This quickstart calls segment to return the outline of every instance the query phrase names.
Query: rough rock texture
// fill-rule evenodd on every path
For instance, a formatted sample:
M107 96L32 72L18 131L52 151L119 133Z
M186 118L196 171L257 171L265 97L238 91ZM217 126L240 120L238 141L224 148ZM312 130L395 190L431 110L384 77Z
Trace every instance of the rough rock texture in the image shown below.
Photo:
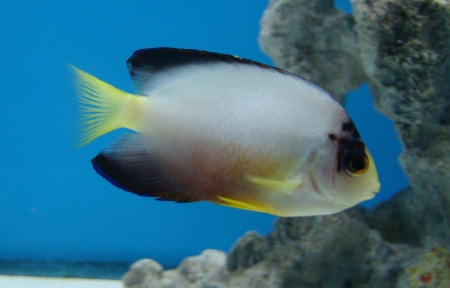
M440 202L433 205L429 202L425 201L414 193L410 187L401 191L388 201L364 213L365 221L372 229L375 229L381 233L384 239L393 243L404 243L418 247L422 247L429 249L439 246L443 246L449 249L450 243L449 233L450 228L447 223L449 215L441 211Z
M277 283L274 287L389 287L408 285L405 267L419 260L415 259L422 253L419 249L404 245L393 245L383 240L378 232L369 229L363 222L344 213L320 217L290 218L281 218L277 221L275 229L268 237L264 238L255 234L249 234L238 242L229 255L227 263L229 270L236 274L245 269L249 275L252 270L261 270L269 273L272 282ZM263 286L252 286L253 281L249 280L243 287L265 287Z
M442 247L437 247L425 253L423 257L423 260L416 265L408 269L409 277L409 282L415 287L423 287L428 285L428 287L442 288L446 288L450 287L450 252L446 249Z
M412 280L421 283L421 269L426 250L403 244L393 244L384 240L378 231L371 229L364 223L361 208L354 208L348 212L327 216L296 218L281 218L276 222L275 229L265 238L254 232L250 232L238 241L226 258L225 253L214 250L206 250L199 256L186 258L176 270L163 271L162 267L153 260L145 259L136 262L123 278L126 288L146 288L150 287L173 288L255 288L278 287L288 288L301 287L323 287L338 288L361 287L411 287ZM442 274L446 266L441 266L432 268Z
M250 232L237 242L226 259L223 252L211 251L186 259L176 270L165 271L149 259L136 263L124 277L125 287L250 287L328 287L332 288L413 287L448 287L450 271L449 261L450 239L450 0L351 0L354 7L354 15L348 15L334 8L332 0L271 0L262 20L262 29L259 40L263 50L269 54L278 66L300 75L322 86L341 102L346 92L366 80L370 86L378 109L394 121L405 150L400 160L410 180L411 187L400 192L388 201L368 211L357 207L335 215L299 218L280 218L271 233L266 237ZM223 256L211 257L204 254L212 253Z
M225 266L226 260L226 255L224 252L215 250L204 250L201 255L187 258L179 265L177 269L164 271L161 265L155 261L150 259L143 259L133 264L130 269L123 277L124 286L127 288L147 288L151 287L172 288L184 287L189 288L219 288L226 287L225 284L228 280L229 274Z
M447 1L401 0L382 1L354 0L353 4L363 64L379 111L391 118L395 123L405 150L400 157L400 161L411 183L411 201L402 203L401 209L421 205L422 212L418 215L412 214L409 222L415 222L420 233L420 244L430 248L444 242L450 247L450 91L450 5Z
M277 66L299 75L321 86L341 102L348 91L357 88L366 78L361 61L353 17L334 7L333 0L272 0L261 21L262 28L260 34L259 41L262 48L273 60Z
M399 159L410 180L412 198L405 202L396 202L395 210L392 201L385 206L384 216L391 219L400 209L405 216L411 216L405 225L414 225L408 230L415 230L416 244L430 248L442 243L450 243L450 55L450 2L446 0L352 0L354 11L353 17L335 9L331 0L272 0L264 15L259 40L264 51L271 56L276 64L315 82L336 96L349 90L337 89L335 83L349 83L354 80L350 86L354 87L366 79L371 88L378 110L393 120L405 149ZM353 69L359 77L348 71Z

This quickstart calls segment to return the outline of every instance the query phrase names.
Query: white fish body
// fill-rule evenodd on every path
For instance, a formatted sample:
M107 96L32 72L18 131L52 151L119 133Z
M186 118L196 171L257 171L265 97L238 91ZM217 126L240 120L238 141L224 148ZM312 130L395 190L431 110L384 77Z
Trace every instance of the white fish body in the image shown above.
M324 91L311 83L287 72L237 57L201 51L166 48L137 50L127 63L138 96L125 93L77 69L80 97L86 128L81 144L86 144L102 134L123 126L139 132L120 139L93 159L94 169L116 186L137 194L184 202L206 200L224 205L282 216L299 216L328 214L341 211L373 197L380 187L374 162L346 111Z

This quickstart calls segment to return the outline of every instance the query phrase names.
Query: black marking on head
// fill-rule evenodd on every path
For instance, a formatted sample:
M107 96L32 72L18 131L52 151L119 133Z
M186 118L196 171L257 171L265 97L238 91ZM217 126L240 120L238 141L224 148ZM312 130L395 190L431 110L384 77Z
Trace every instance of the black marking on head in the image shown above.
M342 137L338 138L338 150L336 154L337 168L337 172L341 172L342 170L342 161L346 154L349 153L354 153L362 156L363 157L368 157L365 153L365 144L362 142L358 140L350 140L349 138L345 137Z
M342 131L346 131L351 132L355 130L355 126L353 122L350 120L351 121L342 124Z
M296 75L281 69L236 56L200 50L171 48L167 47L161 47L159 48L154 48L142 49L135 51L131 57L127 61L127 67L132 78L136 76L141 71L153 72L154 73L187 65L198 64L218 63L218 62L234 64L241 64L257 66L261 68L276 71L280 73L300 77Z
M328 133L328 138L333 141L337 139L337 136L336 135L332 133Z
M354 138L360 138L360 135L356 128L356 127L353 122L353 121L350 120L349 122L346 122L342 124L342 131L345 132L352 132L353 139Z

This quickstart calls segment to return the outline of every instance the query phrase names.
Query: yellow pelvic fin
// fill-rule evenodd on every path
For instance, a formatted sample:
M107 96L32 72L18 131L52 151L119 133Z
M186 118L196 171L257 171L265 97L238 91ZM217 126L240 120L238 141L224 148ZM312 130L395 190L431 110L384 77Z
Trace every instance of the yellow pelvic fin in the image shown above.
M127 93L110 85L107 83L73 66L71 66L76 78L76 88L81 115L81 132L79 138L76 143L76 147L80 147L89 143L102 135L119 128L127 128L136 130L142 115L142 104L147 98Z
M271 192L287 193L289 194L299 186L303 185L305 181L303 177L301 176L294 177L290 179L284 181L269 179L261 177L255 176L247 176L247 180L257 185L261 190Z
M240 209L249 210L258 212L262 212L270 214L277 215L276 211L269 205L265 204L244 202L227 198L225 197L217 196L218 198L222 203L218 203L222 205Z

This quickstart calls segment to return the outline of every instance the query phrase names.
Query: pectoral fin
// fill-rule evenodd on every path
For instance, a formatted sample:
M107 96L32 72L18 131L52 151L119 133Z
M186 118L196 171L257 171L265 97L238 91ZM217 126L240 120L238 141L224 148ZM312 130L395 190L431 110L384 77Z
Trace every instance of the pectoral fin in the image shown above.
M257 185L262 191L282 193L290 193L298 187L303 185L305 181L303 176L294 177L284 181L276 180L255 176L247 176L247 180Z

